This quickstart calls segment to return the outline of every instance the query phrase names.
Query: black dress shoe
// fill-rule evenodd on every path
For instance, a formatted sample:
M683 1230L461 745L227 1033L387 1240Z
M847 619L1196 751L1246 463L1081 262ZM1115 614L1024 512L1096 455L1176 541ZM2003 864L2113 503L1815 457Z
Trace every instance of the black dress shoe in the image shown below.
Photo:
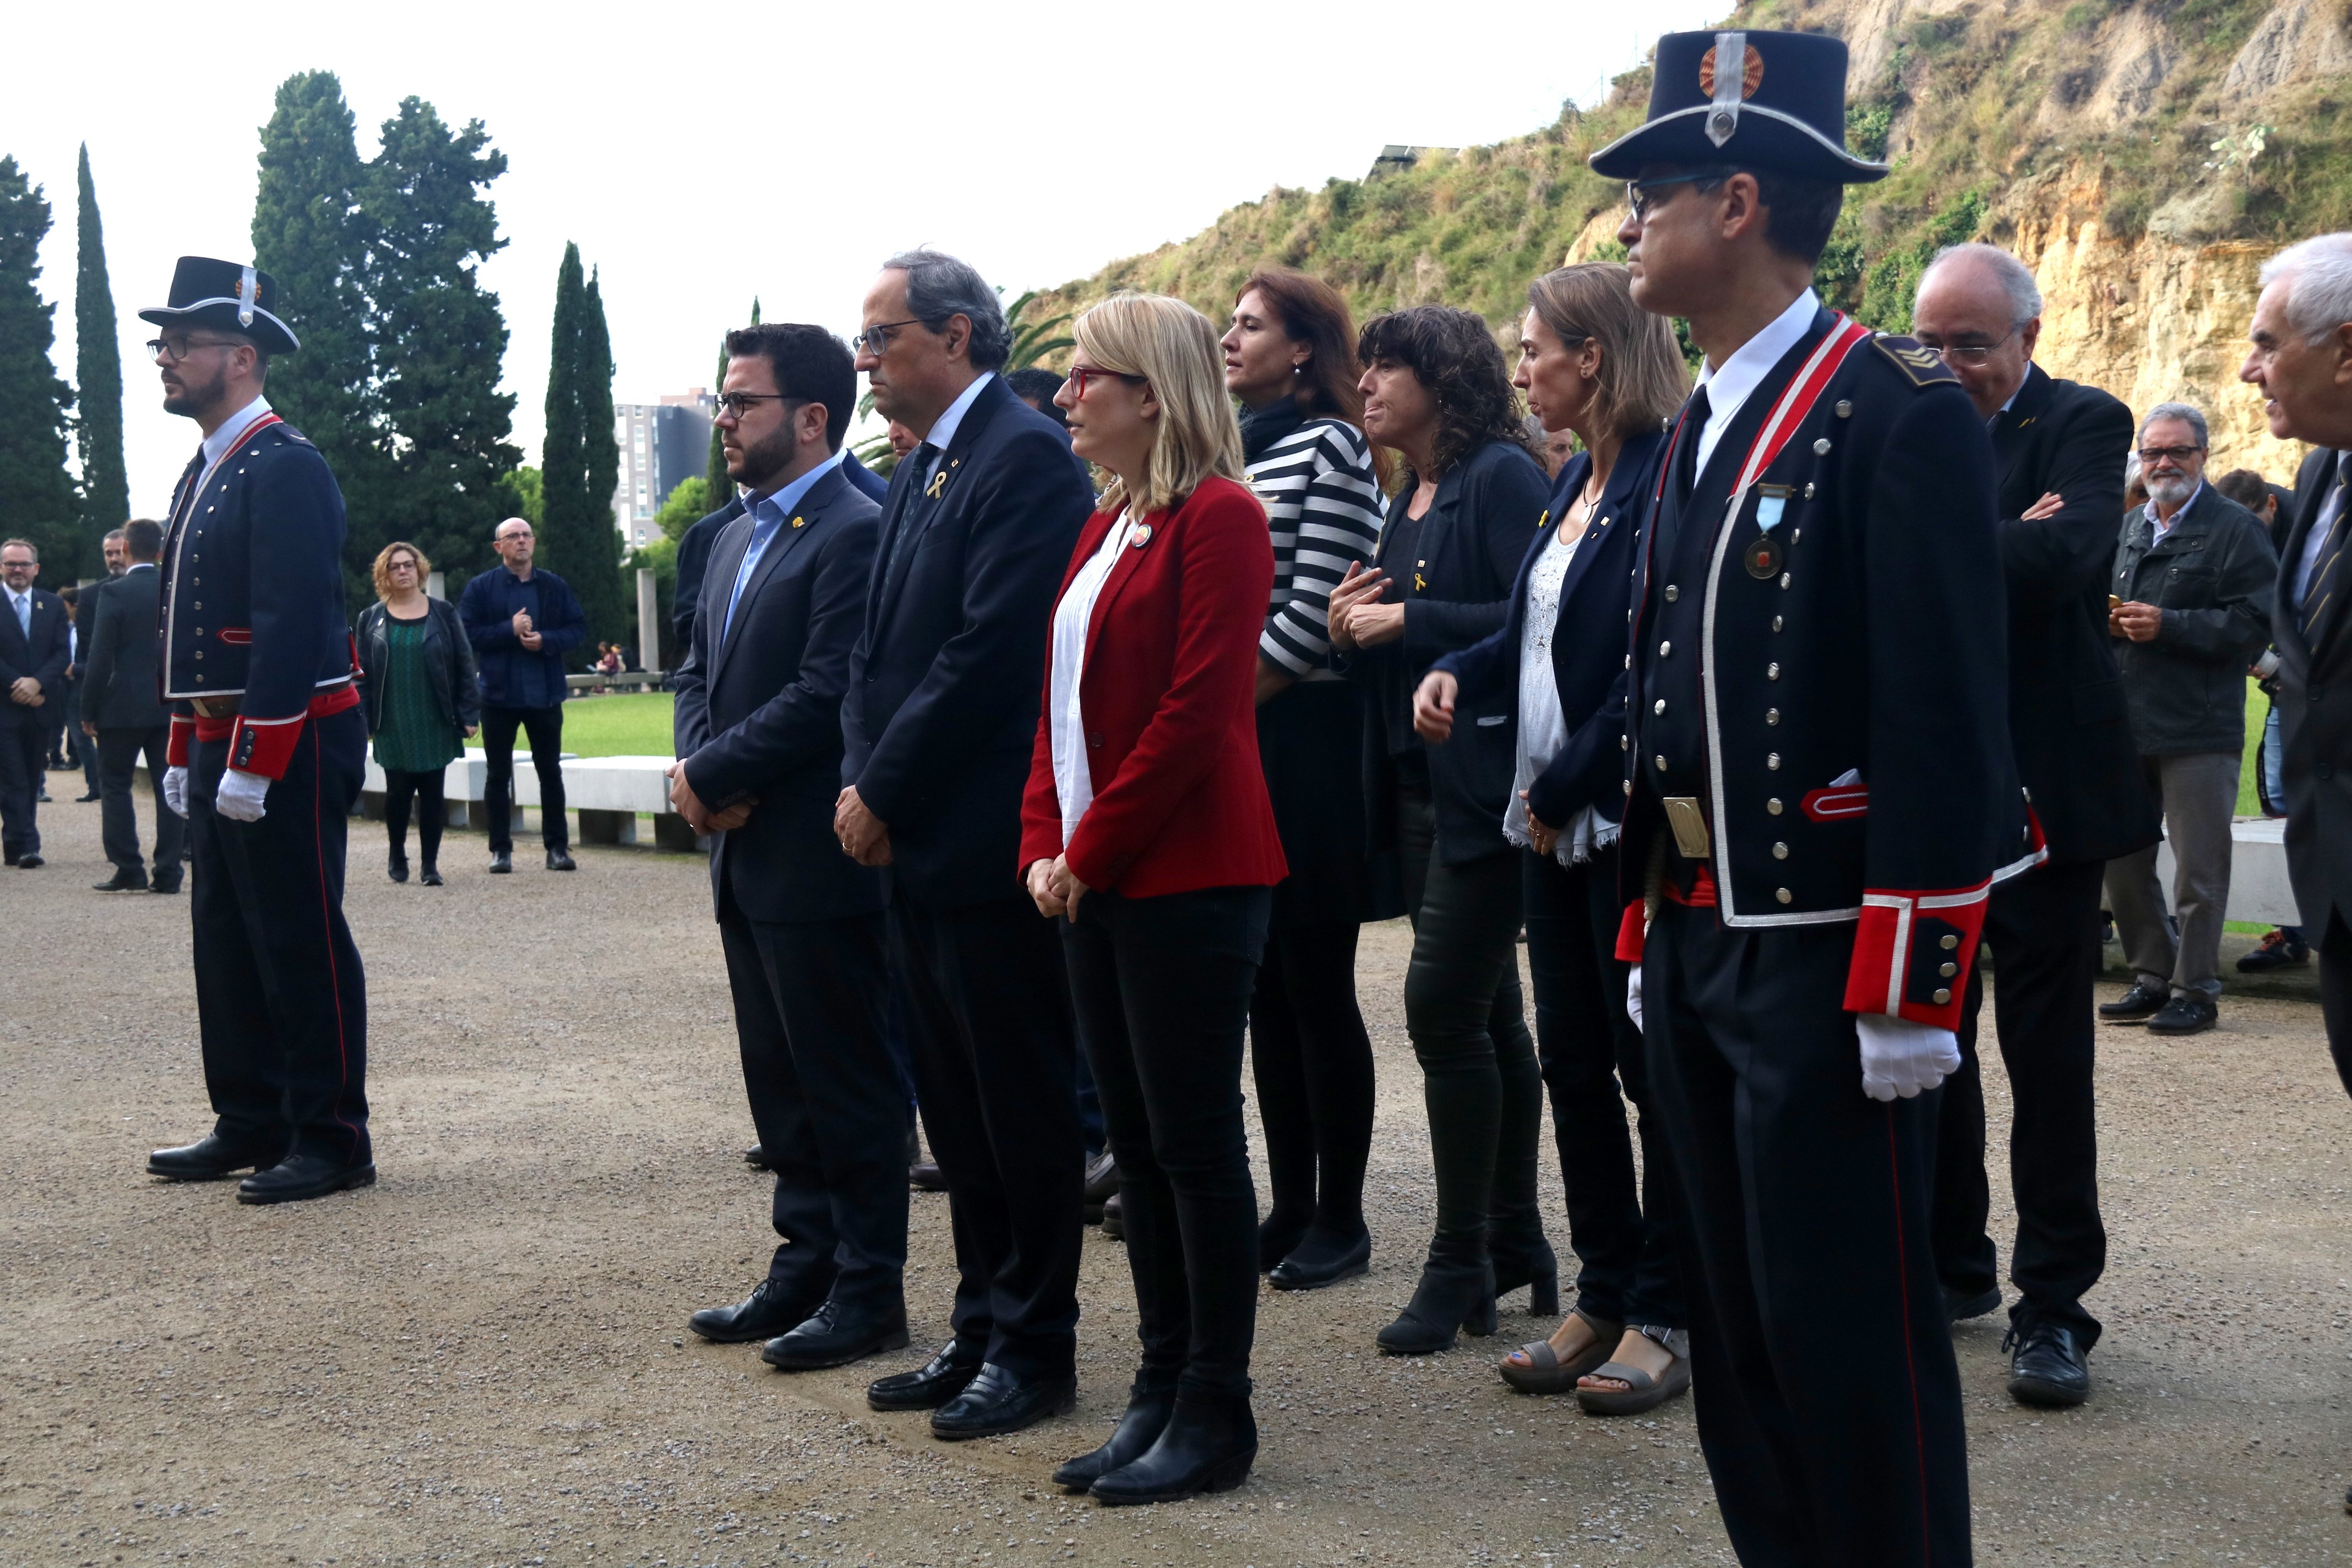
M767 1340L786 1332L807 1319L823 1299L822 1294L792 1289L772 1278L762 1280L744 1300L734 1305L698 1310L689 1319L689 1328L704 1340L716 1343L736 1343Z
M1086 1224L1099 1224L1104 1205L1118 1190L1118 1172L1115 1155L1108 1148L1089 1160L1086 1167L1083 1192Z
M917 1162L909 1167L908 1178L911 1189L931 1192L945 1192L947 1184L938 1162L934 1159Z
M512 870L510 852L503 851L493 852L488 868L489 874L510 874Z
M1317 1289L1368 1272L1370 1244L1369 1230L1360 1228L1354 1236L1340 1236L1312 1226L1297 1247L1269 1273L1268 1281L1276 1289L1289 1291Z
M2100 1004L2097 1008L2099 1016L2108 1021L2130 1023L2146 1021L2158 1012L2168 1000L2165 987L2151 987L2143 983L2136 983L2114 1002Z
M742 1152L745 1163L754 1171L767 1172L772 1169L768 1162L763 1144L755 1144Z
M802 1323L785 1334L769 1341L762 1349L762 1361L782 1370L815 1370L849 1364L871 1355L905 1347L909 1342L903 1300L885 1309L846 1307L829 1299Z
M1996 1286L1974 1295L1963 1295L1949 1287L1942 1289L1948 1324L1982 1317L1999 1309L2002 1303L2001 1290Z
M1248 1477L1258 1447L1257 1431L1247 1396L1218 1396L1180 1394L1170 1422L1151 1447L1138 1459L1097 1479L1090 1489L1097 1501L1107 1506L1150 1504L1235 1489Z
M1311 1213L1304 1219L1284 1215L1277 1210L1270 1213L1258 1223L1257 1233L1259 1272L1268 1275L1301 1244L1312 1224Z
M119 868L109 881L94 885L94 890L104 892L142 890L149 885L144 874Z
M1107 1237L1123 1242L1125 1238L1123 1214L1123 1194L1114 1193L1106 1200L1100 1222L1100 1228Z
M181 890L182 878L176 874L168 878L159 875L152 879L148 889L152 893L162 895L176 894Z
M344 1162L321 1154L298 1153L239 1183L236 1197L241 1204L264 1205L311 1200L347 1189L373 1185L377 1173L372 1161Z
M388 874L390 880L397 884L404 884L409 879L409 865L404 853L394 851L388 858Z
M93 792L76 798L76 804L87 804L101 802L103 797L100 793Z
M2007 1391L2021 1405L2048 1407L2070 1407L2082 1405L2091 1393L2085 1353L2078 1348L2071 1330L2031 1321L2006 1336L2003 1349L2015 1348Z
M1013 1433L1075 1408L1076 1383L1074 1373L1050 1378L1031 1378L992 1363L982 1366L960 1395L936 1410L929 1420L932 1435L945 1440L960 1440Z
M936 1410L958 1397L975 1378L983 1365L984 1349L967 1349L952 1341L919 1370L884 1377L868 1385L867 1405L877 1411Z
M191 1145L156 1150L150 1154L146 1169L150 1174L182 1181L214 1181L245 1169L267 1170L285 1157L282 1143L264 1144L228 1139L215 1132Z
M22 868L37 868L46 864L44 858L37 852L27 852L19 856L16 864Z
M2196 1034L2214 1027L2218 1022L2218 1004L2194 994L2172 996L2156 1015L2148 1019L2147 1026L2153 1035L2183 1036Z
M551 849L546 852L545 861L547 869L553 871L573 871L577 869L577 863L566 849Z
M1176 1396L1173 1387L1147 1392L1139 1385L1130 1389L1130 1400L1108 1441L1092 1452L1066 1462L1053 1472L1053 1483L1074 1492L1086 1492L1097 1479L1142 1457L1159 1438L1172 1415Z
M444 885L444 879L434 864L427 862L423 867L419 875L419 881L422 886L439 887Z

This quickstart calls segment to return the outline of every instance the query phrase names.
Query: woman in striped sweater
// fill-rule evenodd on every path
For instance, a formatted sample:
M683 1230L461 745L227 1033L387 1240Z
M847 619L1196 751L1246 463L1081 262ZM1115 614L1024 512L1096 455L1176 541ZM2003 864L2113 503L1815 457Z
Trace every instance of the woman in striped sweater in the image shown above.
M1259 645L1256 731L1288 875L1277 888L1272 925L1251 1009L1252 1053L1274 1202L1259 1231L1259 1263L1278 1289L1311 1289L1367 1271L1370 1247L1360 1203L1373 1116L1373 1058L1353 986L1359 925L1368 911L1367 841L1361 761L1365 702L1359 689L1329 669L1328 598L1350 563L1373 561L1381 516L1381 474L1361 427L1354 327L1344 299L1321 281L1285 269L1260 268L1241 289L1223 345L1226 388L1243 405L1241 426L1251 483L1268 511L1277 571Z

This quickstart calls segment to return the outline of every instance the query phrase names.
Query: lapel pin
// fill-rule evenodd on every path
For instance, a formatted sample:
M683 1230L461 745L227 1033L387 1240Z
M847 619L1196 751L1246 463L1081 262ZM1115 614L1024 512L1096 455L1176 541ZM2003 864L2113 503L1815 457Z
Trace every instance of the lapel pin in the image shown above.
M795 529L799 529L804 525L804 516L795 516L792 519L791 526Z
M1131 542L1133 548L1139 550L1147 546L1152 536L1152 528L1149 523L1138 525L1133 532Z
M1547 526L1549 521L1549 513L1548 508L1539 517L1537 526L1538 531Z
M927 499L939 499L942 493L947 476L946 470L940 470L933 476L925 492Z

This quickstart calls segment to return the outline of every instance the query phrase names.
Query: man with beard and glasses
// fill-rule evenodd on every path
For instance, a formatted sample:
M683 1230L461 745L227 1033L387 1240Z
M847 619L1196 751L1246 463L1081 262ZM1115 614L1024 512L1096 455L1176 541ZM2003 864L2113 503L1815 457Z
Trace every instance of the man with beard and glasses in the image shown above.
M163 331L150 345L163 383L165 411L195 420L205 435L174 494L162 563L162 697L172 705L165 786L167 806L190 819L194 958L206 1083L219 1121L203 1141L150 1155L149 1173L176 1180L207 1180L257 1167L237 1188L240 1202L268 1204L314 1198L375 1181L364 1091L365 989L360 956L341 911L346 822L363 782L365 739L340 566L346 521L341 491L317 448L273 413L261 390L269 358L299 346L278 313L275 279L255 268L202 258L181 258L167 305L139 312Z
M2105 876L2107 900L2136 982L2121 997L2097 1009L2112 1024L2145 1024L2155 1034L2189 1035L2210 1028L2218 1021L2219 957L2231 869L2231 825L2240 786L2247 665L2270 640L2271 597L2279 562L2258 519L2202 481L2210 444L2204 415L2186 403L2164 403L2148 411L2141 424L2137 448L2149 502L2124 516L2108 588L2116 603L2108 616L2146 785L2160 808L2176 860L2171 924L2158 876L2156 844L2110 862Z

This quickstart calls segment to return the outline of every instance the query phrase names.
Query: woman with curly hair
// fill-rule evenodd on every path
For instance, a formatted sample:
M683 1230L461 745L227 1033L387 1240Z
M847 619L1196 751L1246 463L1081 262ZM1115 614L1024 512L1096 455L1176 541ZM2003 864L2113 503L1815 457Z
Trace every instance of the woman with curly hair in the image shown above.
M412 799L417 809L423 885L442 886L436 858L446 816L443 773L479 726L479 700L474 655L454 606L423 591L431 566L419 549L397 540L381 550L371 569L379 600L362 613L355 627L362 699L376 760L386 776L385 816L389 840L388 876L395 883L408 880L406 837Z
M1372 819L1377 838L1399 855L1415 936L1404 994L1407 1026L1423 1069L1437 1190L1437 1226L1413 1300L1378 1339L1389 1353L1425 1353L1450 1347L1459 1328L1491 1334L1497 1294L1529 1285L1532 1311L1557 1312L1557 1266L1537 1209L1535 1161L1543 1089L1524 1012L1515 947L1522 915L1518 860L1502 821L1515 775L1517 703L1509 691L1466 708L1449 743L1429 748L1413 730L1412 692L1434 660L1478 642L1505 624L1517 569L1545 513L1549 483L1532 448L1502 354L1481 317L1463 310L1423 305L1372 319L1360 336L1366 436L1403 458L1403 480L1389 509L1372 568L1351 565L1329 600L1328 630L1336 658L1370 690L1374 710Z

